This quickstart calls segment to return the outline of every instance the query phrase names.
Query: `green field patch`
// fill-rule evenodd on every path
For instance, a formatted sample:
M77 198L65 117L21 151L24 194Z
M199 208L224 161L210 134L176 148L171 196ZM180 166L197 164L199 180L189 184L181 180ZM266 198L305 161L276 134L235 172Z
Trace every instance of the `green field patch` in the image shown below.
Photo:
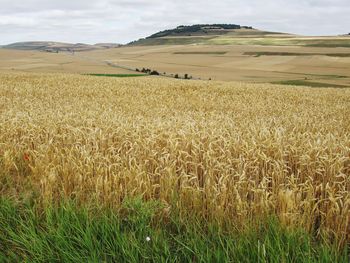
M312 47L350 47L350 38L348 39L320 39L304 40L305 42L305 46Z
M106 77L116 77L120 78L131 77L137 77L146 76L146 74L85 74L89 76Z
M284 81L280 81L270 82L273 84L287 85L296 86L303 86L312 87L329 88L347 88L350 86L341 85L337 84L333 84L317 82L313 82L305 80L282 80Z

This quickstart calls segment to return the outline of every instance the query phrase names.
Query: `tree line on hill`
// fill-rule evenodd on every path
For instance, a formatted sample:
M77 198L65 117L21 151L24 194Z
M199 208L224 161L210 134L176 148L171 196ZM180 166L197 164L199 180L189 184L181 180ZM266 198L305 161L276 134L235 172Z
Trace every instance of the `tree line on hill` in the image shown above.
M233 24L195 24L197 25L186 26L182 25L177 27L178 28L161 31L150 36L145 39L162 37L174 34L187 34L197 32L203 29L226 29L224 30L240 29L244 28L245 29L253 29L252 27L248 26L244 26Z

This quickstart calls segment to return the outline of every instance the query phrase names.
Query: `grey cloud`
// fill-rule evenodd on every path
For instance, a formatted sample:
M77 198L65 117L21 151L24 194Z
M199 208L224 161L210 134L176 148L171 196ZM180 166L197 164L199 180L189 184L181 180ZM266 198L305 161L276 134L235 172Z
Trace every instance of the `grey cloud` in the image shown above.
M273 31L278 31L314 35L321 35L346 33L350 31L350 20L347 16L350 12L350 5L349 0L300 0L296 1L284 0L252 0L248 1L240 0L230 0L212 1L196 0L192 1L186 0L171 1L167 0L94 0L63 0L59 1L43 0L0 0L0 44L29 40L47 40L77 42L127 42L170 27L174 27L180 24L205 23L236 23Z

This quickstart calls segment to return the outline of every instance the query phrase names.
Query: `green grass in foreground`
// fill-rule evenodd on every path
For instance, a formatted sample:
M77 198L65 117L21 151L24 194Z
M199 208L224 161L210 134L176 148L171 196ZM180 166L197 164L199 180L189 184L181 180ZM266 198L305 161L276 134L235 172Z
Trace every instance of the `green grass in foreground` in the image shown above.
M348 262L347 251L337 252L331 247L319 241L313 241L311 237L300 230L288 230L284 228L275 220L271 219L245 232L228 233L213 225L201 224L196 221L183 222L176 216L161 220L155 220L155 216L161 207L157 202L144 202L138 199L126 201L122 209L117 214L108 209L86 208L79 208L71 203L44 209L39 209L32 205L18 204L8 200L0 199L0 262Z
M323 83L319 82L314 82L303 80L282 80L284 81L280 81L270 82L273 84L287 85L298 86L318 87L323 88L321 87L330 88L348 88L348 86L336 84Z
M119 78L126 77L136 77L147 76L144 74L88 74L86 75L92 76L107 77L121 77Z

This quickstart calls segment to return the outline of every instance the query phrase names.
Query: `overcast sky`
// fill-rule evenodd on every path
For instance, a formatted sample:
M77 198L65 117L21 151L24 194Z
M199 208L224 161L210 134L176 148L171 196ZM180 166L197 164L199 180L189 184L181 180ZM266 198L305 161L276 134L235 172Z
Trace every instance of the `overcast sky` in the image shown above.
M49 40L53 41L95 43L102 42L125 43L151 34L157 31L175 27L183 24L187 25L198 23L230 23L251 26L260 29L309 35L332 35L350 33L350 0L219 0L215 1L191 0L57 0L0 0L0 44L5 44L22 41Z

